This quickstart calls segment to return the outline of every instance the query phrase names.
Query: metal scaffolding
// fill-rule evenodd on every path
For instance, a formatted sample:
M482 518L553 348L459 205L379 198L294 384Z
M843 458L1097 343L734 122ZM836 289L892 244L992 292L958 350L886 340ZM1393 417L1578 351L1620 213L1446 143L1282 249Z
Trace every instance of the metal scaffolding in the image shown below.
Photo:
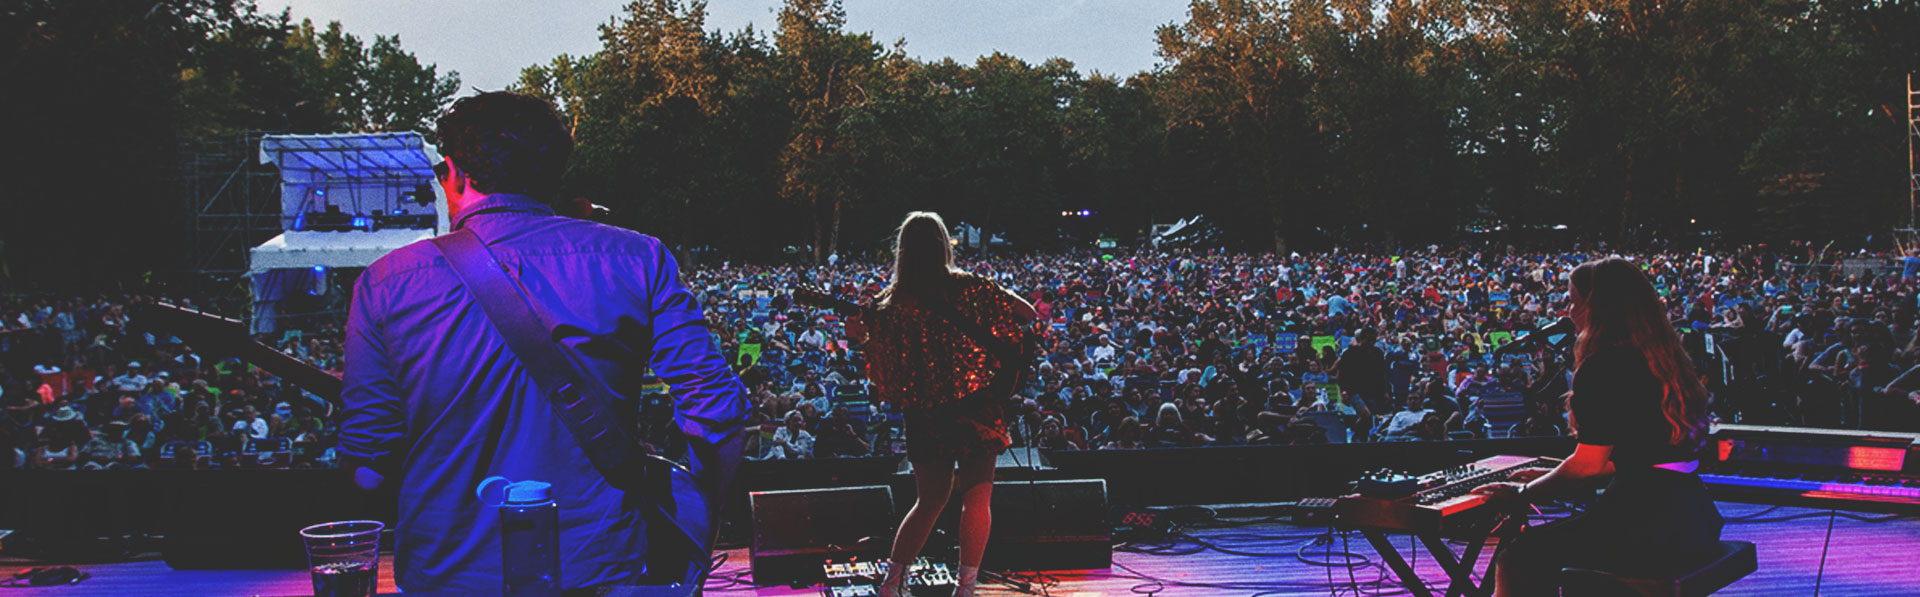
M1920 89L1915 88L1913 75L1907 75L1908 130L1909 186L1910 218L1908 229L1915 229L1920 222L1916 217L1920 212L1920 166L1916 166L1916 152L1920 150Z
M183 144L179 174L180 190L188 211L193 215L192 250L188 272L202 291L224 294L244 282L250 249L282 232L279 179L276 167L258 163L259 144L264 132L250 131Z

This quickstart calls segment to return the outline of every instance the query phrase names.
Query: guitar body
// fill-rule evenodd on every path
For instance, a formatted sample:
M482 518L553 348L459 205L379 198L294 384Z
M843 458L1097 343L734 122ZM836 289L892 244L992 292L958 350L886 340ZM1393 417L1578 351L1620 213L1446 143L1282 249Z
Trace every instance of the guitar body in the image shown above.
M606 588L605 592L593 592L600 595L689 596L697 594L709 573L711 546L718 529L718 512L688 469L676 462L658 456L647 455L641 474L645 504L641 504L647 524L647 551L643 563L644 576L641 585Z

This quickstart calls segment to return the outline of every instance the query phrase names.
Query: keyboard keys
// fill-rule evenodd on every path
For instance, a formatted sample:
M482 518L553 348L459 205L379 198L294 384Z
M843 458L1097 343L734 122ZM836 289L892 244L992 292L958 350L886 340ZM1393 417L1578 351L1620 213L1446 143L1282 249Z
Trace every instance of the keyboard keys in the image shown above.
M1708 474L1701 474L1702 481L1711 486L1769 489L1802 492L1819 492L1920 500L1920 480L1906 480L1894 483L1892 479L1876 478L1870 483L1867 479L1850 475L1841 477L1831 482L1823 482L1801 479L1788 479ZM1856 482L1840 482L1851 477Z

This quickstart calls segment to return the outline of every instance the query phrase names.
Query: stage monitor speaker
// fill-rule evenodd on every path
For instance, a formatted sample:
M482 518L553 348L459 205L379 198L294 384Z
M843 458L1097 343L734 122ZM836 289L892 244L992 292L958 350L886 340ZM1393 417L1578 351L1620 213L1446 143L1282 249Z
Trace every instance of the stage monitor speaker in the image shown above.
M817 583L824 580L823 563L829 560L844 561L851 559L883 560L888 557L895 518L890 489L886 485L838 488L753 492L748 496L755 529L750 549L753 582L761 586Z
M995 484L993 499L993 526L983 566L993 570L1069 570L1110 568L1112 563L1112 536L1109 522L1105 479L1082 479L1075 480L1000 482Z

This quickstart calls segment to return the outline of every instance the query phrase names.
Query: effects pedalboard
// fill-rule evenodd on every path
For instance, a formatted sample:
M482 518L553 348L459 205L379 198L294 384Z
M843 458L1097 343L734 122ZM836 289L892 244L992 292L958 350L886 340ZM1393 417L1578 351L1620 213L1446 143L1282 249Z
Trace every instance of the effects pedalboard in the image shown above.
M825 583L821 588L821 597L878 597L880 584L884 580L888 563L883 561L829 561L823 564ZM919 558L913 565L908 575L909 593L915 597L950 597L957 586L958 578L949 564L932 562L925 558Z

